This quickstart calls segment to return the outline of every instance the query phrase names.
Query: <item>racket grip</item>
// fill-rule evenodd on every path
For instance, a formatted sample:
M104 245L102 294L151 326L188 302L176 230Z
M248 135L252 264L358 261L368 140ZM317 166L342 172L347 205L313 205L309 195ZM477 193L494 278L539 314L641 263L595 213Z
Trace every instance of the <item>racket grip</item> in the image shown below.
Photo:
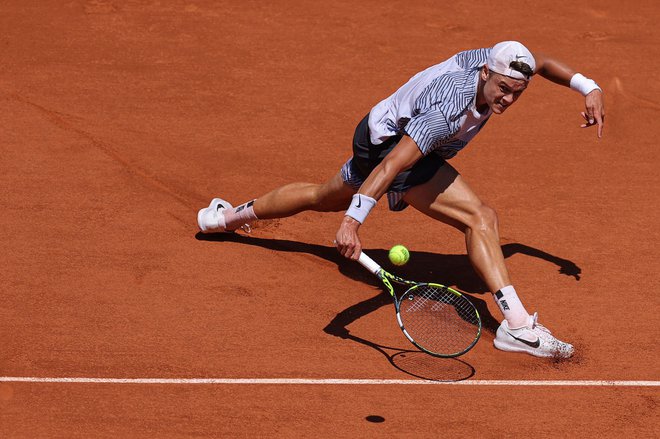
M378 275L378 272L382 269L381 266L368 256L366 255L364 251L362 251L359 257L358 262L367 269L373 273L373 274Z

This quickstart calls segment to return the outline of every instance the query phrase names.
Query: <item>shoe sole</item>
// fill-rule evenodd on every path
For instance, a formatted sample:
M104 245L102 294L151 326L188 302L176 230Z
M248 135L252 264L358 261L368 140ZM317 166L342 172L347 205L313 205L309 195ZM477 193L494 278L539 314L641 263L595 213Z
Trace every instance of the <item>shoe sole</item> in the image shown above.
M546 351L529 349L518 345L515 345L495 339L494 341L494 345L497 349L508 352L526 353L536 357L543 358L569 358L573 356L573 352L569 355L563 355L558 352L556 353L550 353Z
M502 342L496 339L494 341L494 345L497 349L508 352L513 352L526 353L538 357L545 358L554 357L554 355L540 350L536 350L528 349L523 347L510 344L506 342Z

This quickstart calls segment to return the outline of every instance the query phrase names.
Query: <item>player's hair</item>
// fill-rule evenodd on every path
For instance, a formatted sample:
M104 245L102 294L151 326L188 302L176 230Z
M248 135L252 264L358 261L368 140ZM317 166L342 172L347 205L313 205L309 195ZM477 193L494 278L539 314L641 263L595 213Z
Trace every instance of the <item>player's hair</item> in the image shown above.
M529 77L533 75L533 71L531 67L527 64L521 61L512 61L509 66L510 68L523 74Z

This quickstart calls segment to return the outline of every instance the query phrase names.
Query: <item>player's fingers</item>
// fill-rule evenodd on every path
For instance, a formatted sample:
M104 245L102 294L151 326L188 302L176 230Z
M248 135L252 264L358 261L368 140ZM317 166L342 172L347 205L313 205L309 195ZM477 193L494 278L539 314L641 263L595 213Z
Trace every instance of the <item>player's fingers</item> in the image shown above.
M347 255L348 258L352 260L358 260L361 253L361 246L359 245L357 245L352 248L352 251L350 255Z
M602 116L600 119L597 115L600 113L596 112L592 112L597 116L591 116L587 113L585 112L581 112L582 117L584 118L586 123L585 123L579 126L582 128L586 128L591 126L596 125L602 126L603 120Z
M342 256L346 256L347 248L347 246L340 240L342 239L335 239L334 242L335 246L338 251Z
M360 248L358 244L357 247L355 243L350 242L348 243L339 243L337 246L339 253L343 256L349 259L358 259L360 251L357 251L357 257L354 256L356 252L356 248Z
M601 104L597 115L597 119L599 126L599 137L602 137L602 132L604 127L605 119L605 109L603 105Z
M601 138L602 138L603 127L604 125L604 120L599 113L595 117L597 125L598 125L598 137Z
M595 121L594 118L594 114L593 107L589 106L586 110L585 120L587 121L589 125L594 125Z
M344 245L341 253L342 253L343 256L350 259L353 253L353 246L350 244L346 245Z
M354 256L354 249L351 245L351 247L346 247L344 252L342 254L345 258L350 259L354 259L353 254Z

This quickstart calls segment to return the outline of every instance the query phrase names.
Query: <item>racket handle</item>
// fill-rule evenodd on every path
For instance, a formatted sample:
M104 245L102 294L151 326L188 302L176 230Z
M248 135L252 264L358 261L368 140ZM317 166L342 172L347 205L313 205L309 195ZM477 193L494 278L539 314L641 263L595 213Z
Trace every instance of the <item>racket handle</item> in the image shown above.
M358 262L374 274L377 275L382 268L381 266L368 256L362 251L359 257Z

